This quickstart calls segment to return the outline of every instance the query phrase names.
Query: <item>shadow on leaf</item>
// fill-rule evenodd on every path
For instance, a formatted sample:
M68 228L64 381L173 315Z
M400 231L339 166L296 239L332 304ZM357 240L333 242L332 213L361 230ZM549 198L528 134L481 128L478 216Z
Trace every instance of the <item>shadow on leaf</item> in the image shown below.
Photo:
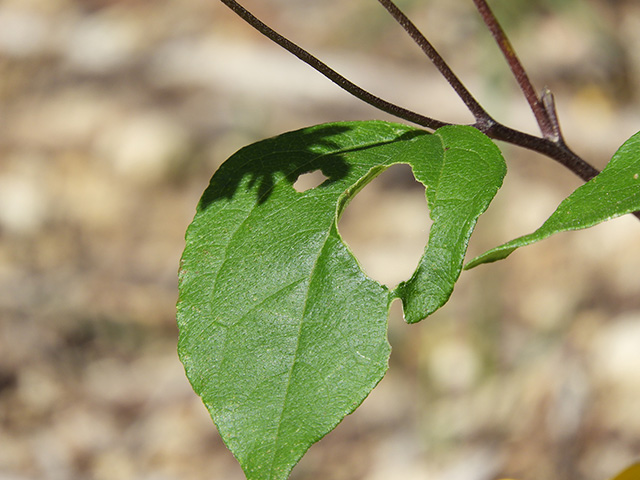
M300 175L318 170L328 179L322 185L328 185L346 177L350 170L349 162L343 157L347 153L369 149L385 144L408 140L418 135L427 134L427 132L417 131L408 132L391 141L373 143L369 145L353 148L345 148L334 142L332 138L352 130L351 126L331 124L310 129L305 129L288 133L261 141L243 148L229 158L219 169L213 177L207 189L200 200L199 209L205 209L214 202L222 198L232 199L246 175L250 177L246 185L247 190L257 186L257 204L264 204L272 193L277 181L285 180L292 186Z
M328 179L326 183L334 182L345 177L349 171L349 167L338 151L340 146L331 141L331 137L344 133L351 128L344 126L329 126L308 131L302 130L264 140L241 149L231 157L221 166L212 179L200 202L199 209L205 209L212 203L221 198L232 199L245 175L251 176L246 188L251 189L257 185L257 200L260 205L267 201L275 185L278 173L283 174L287 181L293 184L300 175L319 169Z

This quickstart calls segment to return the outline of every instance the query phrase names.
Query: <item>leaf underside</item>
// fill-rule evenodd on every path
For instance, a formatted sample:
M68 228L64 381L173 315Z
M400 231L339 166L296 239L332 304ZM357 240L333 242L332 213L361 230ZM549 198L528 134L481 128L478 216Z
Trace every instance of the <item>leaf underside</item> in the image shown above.
M388 309L394 297L402 300L407 322L417 322L447 302L461 270L469 238L479 215L483 213L503 181L505 165L497 146L475 129L462 126L444 127L433 134L398 124L373 121L326 124L292 132L245 147L226 161L214 175L199 204L194 220L188 229L180 273L180 293L178 305L179 353L194 390L202 397L222 437L240 463L248 479L285 479L309 446L323 437L364 400L387 371L390 348L386 337ZM366 276L338 233L337 220L350 199L371 180L391 165L400 163L410 164L417 179L424 184L433 223L425 252L413 276L392 291ZM300 193L292 186L300 175L320 169L328 179L317 187Z
M520 237L490 250L477 257L464 266L466 270L481 264L497 261L505 258L518 248L540 241L556 233L587 228L616 217L640 210L640 131L622 145L602 172L591 180L578 188L558 206L556 210L542 226L531 234Z

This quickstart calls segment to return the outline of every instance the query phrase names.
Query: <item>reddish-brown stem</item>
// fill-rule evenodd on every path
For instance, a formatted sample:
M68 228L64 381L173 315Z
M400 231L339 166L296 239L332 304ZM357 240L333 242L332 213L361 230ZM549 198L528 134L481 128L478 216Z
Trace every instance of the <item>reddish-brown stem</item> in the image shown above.
M390 0L378 0L387 10L396 21L402 26L412 39L423 51L465 104L474 117L477 123L482 123L488 127L495 122L482 106L478 102L464 85L442 57L428 40L408 17Z
M483 0L474 0L480 12L484 12L488 21L487 25L499 29L504 47L511 55L507 59L524 91L535 115L545 120L538 119L544 137L537 137L508 127L494 120L474 98L428 41L391 0L378 0L405 29L428 56L466 104L476 120L473 126L491 138L513 144L542 154L558 162L585 181L589 180L597 175L599 171L573 152L563 141L557 119L553 97L549 91L544 91L541 100L537 97L526 74L502 30ZM311 54L275 31L259 20L234 0L220 0L227 6L258 31L315 69L347 92L378 109L422 126L435 130L449 123L420 114L382 99L361 88L341 75ZM633 214L640 219L640 211ZM482 5L486 6L486 10L481 10Z
M473 1L485 24L488 28L504 56L537 121L543 137L554 141L561 139L556 134L556 130L543 103L537 94L531 82L512 45L498 21L485 0L473 0Z
M543 138L536 137L507 127L497 122L482 108L450 69L446 63L433 47L391 0L379 0L392 14L397 21L405 28L423 49L445 77L454 87L477 119L473 126L492 138L520 146L543 154L557 161L586 181L596 175L598 171L562 144ZM321 73L346 91L369 104L385 112L431 129L436 129L449 123L422 115L384 100L374 95L351 82L311 54L275 31L261 21L234 0L220 0L258 31Z
M255 29L280 46L285 49L316 70L343 89L357 98L385 112L431 129L436 129L447 124L447 123L422 115L382 99L365 90L353 83L311 54L269 27L234 0L220 0L227 6Z

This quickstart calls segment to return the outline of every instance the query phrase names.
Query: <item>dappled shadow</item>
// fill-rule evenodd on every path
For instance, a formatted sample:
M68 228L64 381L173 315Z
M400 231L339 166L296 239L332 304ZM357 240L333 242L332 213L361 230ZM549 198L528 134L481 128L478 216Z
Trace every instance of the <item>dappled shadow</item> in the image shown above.
M292 185L300 175L311 171L320 170L328 178L327 182L333 182L344 178L348 173L349 167L338 151L331 154L321 154L313 147L324 147L328 150L339 150L339 145L330 139L351 130L349 126L328 126L324 128L319 128L309 132L301 131L288 133L244 147L230 158L221 166L212 179L200 202L200 208L204 208L220 198L232 198L244 177L249 175L248 189L258 185L257 191L258 203L264 203L270 195L275 184L275 178L278 172L282 173Z
M258 204L264 203L272 193L278 173L282 174L292 186L299 176L305 173L320 170L327 179L322 185L327 185L344 178L349 172L350 168L343 155L349 153L409 139L428 132L418 131L408 132L393 140L352 148L341 148L332 138L353 129L348 125L337 125L333 124L307 131L303 130L284 134L245 147L228 159L217 171L200 201L199 209L204 209L220 198L232 199L245 176L250 176L247 188L251 189L257 185L257 198Z

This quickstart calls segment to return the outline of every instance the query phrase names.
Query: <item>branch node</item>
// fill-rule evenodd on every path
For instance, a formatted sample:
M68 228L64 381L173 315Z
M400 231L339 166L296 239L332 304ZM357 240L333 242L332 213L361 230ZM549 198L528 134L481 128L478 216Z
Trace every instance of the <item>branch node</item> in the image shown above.
M564 144L557 113L554 95L548 87L545 87L541 93L541 100L542 106L551 126L551 132L544 136L555 143Z

